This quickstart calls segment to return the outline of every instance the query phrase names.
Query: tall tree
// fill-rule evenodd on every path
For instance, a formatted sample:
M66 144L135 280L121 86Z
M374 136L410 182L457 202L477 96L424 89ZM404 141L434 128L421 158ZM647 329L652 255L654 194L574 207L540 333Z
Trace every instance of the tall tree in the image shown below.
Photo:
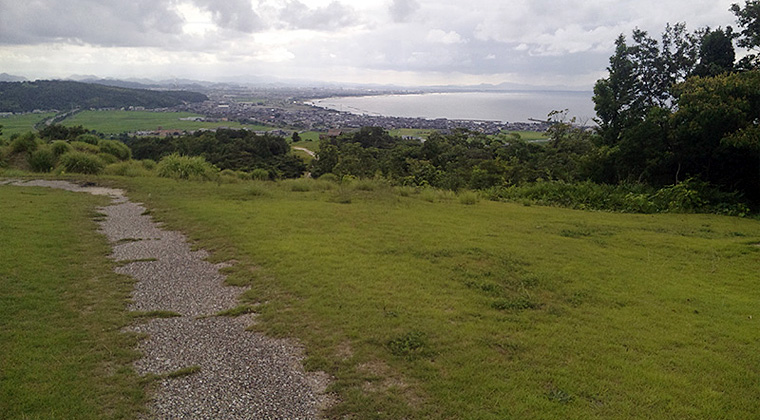
M675 88L679 96L679 109L673 116L674 136L676 140L676 154L681 175L696 176L720 186L729 191L736 190L744 192L754 202L760 201L760 110L760 71L747 71L704 78L693 78Z
M675 102L671 89L675 84L683 81L693 73L698 60L700 43L698 34L687 33L685 24L679 23L675 25L667 25L659 41L649 36L647 32L637 29L632 32L632 45L627 44L625 36L621 34L616 41L616 51L610 59L609 77L598 81L595 87L594 101L601 137L606 145L614 145L618 143L624 130L642 121L653 107L672 109Z
M760 0L746 0L743 8L738 4L732 4L730 9L736 17L738 25L742 28L737 44L740 47L749 49L756 52L760 47ZM751 53L738 62L738 67L745 69L756 69L760 68L760 56L756 53Z
M735 36L731 27L725 29L719 28L715 30L705 29L702 37L699 54L699 63L695 69L694 74L698 76L714 76L734 70L735 54L733 44L733 40Z
M630 121L638 118L638 111L632 108L636 85L634 70L634 65L630 57L630 51L627 45L625 36L621 34L615 42L616 47L615 52L610 58L610 64L608 68L609 76L608 78L598 80L594 88L594 99L597 119L604 142L609 145L617 143L621 132L628 125Z

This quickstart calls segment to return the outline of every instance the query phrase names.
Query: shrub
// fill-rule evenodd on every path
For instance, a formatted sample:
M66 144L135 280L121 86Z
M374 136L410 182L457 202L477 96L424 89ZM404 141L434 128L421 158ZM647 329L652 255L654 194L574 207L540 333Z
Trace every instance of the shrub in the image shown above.
M145 159L141 161L141 163L145 169L150 170L152 170L156 168L157 164L154 160L150 159Z
M186 156L181 156L175 153L161 159L157 166L158 174L161 177L180 179L200 179L209 180L214 178L218 173L218 168L207 162L203 157L199 156L192 157Z
M78 141L74 141L69 143L72 148L76 151L88 153L92 154L96 154L100 152L100 148L96 145Z
M99 147L101 152L110 154L123 161L131 159L132 154L130 148L123 143L113 140L100 140L97 144Z
M102 140L100 138L94 135L90 134L82 134L78 136L77 136L75 140L79 142L87 143L93 145L98 145L100 140Z
M38 146L37 138L33 133L29 132L17 137L11 141L10 147L12 153L30 153L36 150Z
M459 201L461 204L468 205L473 205L478 203L479 201L479 197L477 193L470 191L466 191L459 194Z
M104 169L104 173L108 175L114 175L119 176L132 177L149 176L150 172L146 169L144 167L141 163L133 161L125 161L123 162L119 162L109 165Z
M98 153L97 156L107 165L109 165L118 162L119 160L118 158L110 154L106 153Z
M333 182L338 183L339 179L336 174L329 173L325 173L318 178L319 180Z
M53 152L56 157L59 157L64 154L72 150L71 146L68 142L61 140L56 140L51 143L51 147Z
M312 187L312 183L308 180L304 179L295 179L287 181L287 185L289 185L291 191L296 192L306 192L311 191Z
M261 181L270 179L270 172L265 169L261 168L257 168L253 170L252 170L250 176L251 174L251 179L255 180L259 180Z
M87 174L98 174L104 169L105 165L103 161L98 157L92 154L78 151L72 151L64 154L60 157L59 162L60 167L67 172Z
M408 197L412 195L417 193L417 192L416 188L409 186L398 186L400 187L396 187L396 190L399 195L403 197Z
M219 172L219 177L217 181L221 183L232 184L239 183L241 180L235 171L228 169L226 169Z
M353 182L352 185L353 189L359 191L374 191L376 187L376 183L371 180L361 179L363 180L358 180Z
M56 166L56 157L51 147L40 147L28 155L27 161L32 171L37 172L49 172Z

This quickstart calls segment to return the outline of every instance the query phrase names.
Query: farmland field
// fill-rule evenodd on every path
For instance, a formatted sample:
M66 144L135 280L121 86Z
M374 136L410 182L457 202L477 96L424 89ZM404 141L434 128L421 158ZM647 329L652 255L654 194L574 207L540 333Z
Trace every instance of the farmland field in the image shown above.
M202 117L196 114L181 112L122 111L83 111L63 121L62 124L68 126L80 126L106 134L119 134L125 132L156 130L160 127L165 130L196 130L204 128L216 128L220 127L241 128L241 124L236 122L211 122L181 121L179 118ZM254 126L247 126L253 129L260 129Z
M31 131L34 131L34 125L56 115L55 113L49 112L48 113L32 114L33 113L0 117L0 125L2 125L2 136L7 138L14 134L19 134Z

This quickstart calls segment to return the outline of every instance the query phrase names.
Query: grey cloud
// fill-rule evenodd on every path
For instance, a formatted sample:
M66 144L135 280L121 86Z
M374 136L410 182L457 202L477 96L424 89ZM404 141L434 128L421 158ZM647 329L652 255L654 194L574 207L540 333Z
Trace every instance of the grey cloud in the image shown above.
M254 10L250 0L226 0L222 1L214 0L193 0L193 3L198 7L211 13L214 21L221 28L233 30L247 33L251 33L264 28L265 26L263 21Z
M32 2L21 2L14 0L0 0L0 44L32 44L61 41L72 43L85 43L104 46L130 46L165 45L174 36L182 33L182 18L171 9L172 0L72 0L64 2L53 0L40 0Z
M332 2L324 7L312 9L309 8L298 0L288 0L280 13L280 19L284 22L287 27L295 29L307 29L320 30L333 29L355 25L360 21L354 10L336 1Z
M393 0L392 4L390 5L389 10L391 16L395 22L403 22L407 21L409 17L417 11L421 7L417 0Z

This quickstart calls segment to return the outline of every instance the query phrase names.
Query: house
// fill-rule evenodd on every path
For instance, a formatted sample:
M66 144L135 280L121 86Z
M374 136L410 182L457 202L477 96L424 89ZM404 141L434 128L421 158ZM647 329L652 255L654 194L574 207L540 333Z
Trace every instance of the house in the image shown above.
M319 138L321 139L319 140L327 139L331 139L336 138L344 134L344 131L340 129L329 129L327 133L325 134L320 134Z

